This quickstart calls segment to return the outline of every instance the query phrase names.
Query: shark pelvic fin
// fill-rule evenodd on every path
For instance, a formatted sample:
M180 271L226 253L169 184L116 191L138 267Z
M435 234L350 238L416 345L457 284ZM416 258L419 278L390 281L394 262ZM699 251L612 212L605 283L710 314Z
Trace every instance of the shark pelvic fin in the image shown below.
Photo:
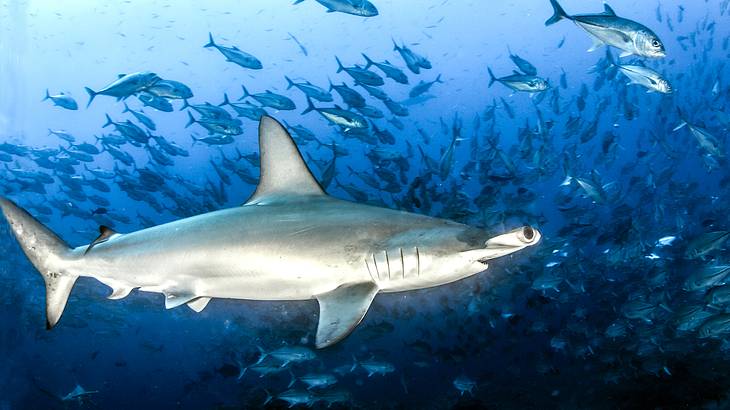
M115 300L122 299L128 296L129 294L134 288L130 286L120 283L106 281L108 282L104 283L112 288L112 293L106 299Z
M210 301L212 299L209 297L201 297L187 303L187 306L194 311L198 313L202 312Z
M379 289L374 282L361 282L343 285L329 292L317 296L320 309L319 320L315 343L317 348L322 348L332 345L347 336L361 321L367 312L372 301Z
M276 200L282 196L286 197L297 196L325 195L324 190L314 177L302 157L296 145L287 130L276 120L268 116L262 116L259 126L260 168L260 180L255 192L244 205L270 203Z
M118 233L106 226L102 225L99 228L100 234L95 240L91 242L83 254L85 255L95 246L101 243L108 241L110 237Z

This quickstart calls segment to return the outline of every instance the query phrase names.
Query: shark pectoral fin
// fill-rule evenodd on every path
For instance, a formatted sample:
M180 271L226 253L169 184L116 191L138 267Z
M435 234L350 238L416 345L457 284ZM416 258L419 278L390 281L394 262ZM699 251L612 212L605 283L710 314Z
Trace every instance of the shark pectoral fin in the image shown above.
M315 344L317 348L323 348L332 345L345 337L358 325L365 315L372 301L379 289L374 282L361 282L343 285L329 292L316 296L320 309L319 321Z
M259 126L260 166L260 180L254 193L245 205L270 203L287 198L298 196L312 196L325 195L324 191L307 166L291 136L281 124L269 116L262 116Z
M212 299L209 297L201 297L187 303L187 306L194 311L198 313L202 312L210 301Z
M99 226L100 235L93 241L89 245L83 254L85 255L95 246L101 243L108 241L110 237L118 233L106 226L103 225Z
M182 293L182 294L165 293L165 309L171 309L177 307L192 301L194 299L198 297L194 295Z

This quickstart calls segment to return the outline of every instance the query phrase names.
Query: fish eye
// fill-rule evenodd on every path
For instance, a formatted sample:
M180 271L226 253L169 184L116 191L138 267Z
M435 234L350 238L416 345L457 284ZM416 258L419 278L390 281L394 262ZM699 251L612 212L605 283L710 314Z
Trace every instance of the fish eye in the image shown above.
M659 41L655 39L653 40L652 41L652 46L655 47L659 47L660 45Z

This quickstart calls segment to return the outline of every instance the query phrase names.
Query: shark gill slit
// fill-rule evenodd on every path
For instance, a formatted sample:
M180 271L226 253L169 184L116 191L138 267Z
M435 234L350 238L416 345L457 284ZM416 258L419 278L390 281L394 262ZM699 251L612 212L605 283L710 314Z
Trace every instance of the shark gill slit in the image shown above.
M370 276L373 281L373 282L377 282L370 268L369 263L367 259L368 258L365 258L365 262L368 272Z
M401 269L402 275L402 279L406 278L405 277L405 270L404 261L403 252L402 248L399 248L400 257L402 270Z
M391 271L389 262L389 258L387 250L385 250L384 253L385 253L386 263L388 271L388 278L390 281L391 277Z
M380 270L379 269L377 265L377 261L374 253L373 252L372 256L374 264L375 270L378 276L378 280L382 279L381 278Z

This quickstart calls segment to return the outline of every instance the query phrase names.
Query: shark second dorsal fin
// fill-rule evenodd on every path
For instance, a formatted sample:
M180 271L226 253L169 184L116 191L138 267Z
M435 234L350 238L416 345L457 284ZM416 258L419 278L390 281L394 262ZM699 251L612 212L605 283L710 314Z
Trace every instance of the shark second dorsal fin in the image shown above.
M260 170L260 176L259 183L254 193L244 205L269 203L279 197L288 197L302 195L325 195L324 191L307 166L291 136L279 122L268 116L262 116L259 126Z
M100 235L92 242L91 242L83 254L85 255L95 246L101 243L108 241L110 237L118 233L106 226L102 225L99 227Z

